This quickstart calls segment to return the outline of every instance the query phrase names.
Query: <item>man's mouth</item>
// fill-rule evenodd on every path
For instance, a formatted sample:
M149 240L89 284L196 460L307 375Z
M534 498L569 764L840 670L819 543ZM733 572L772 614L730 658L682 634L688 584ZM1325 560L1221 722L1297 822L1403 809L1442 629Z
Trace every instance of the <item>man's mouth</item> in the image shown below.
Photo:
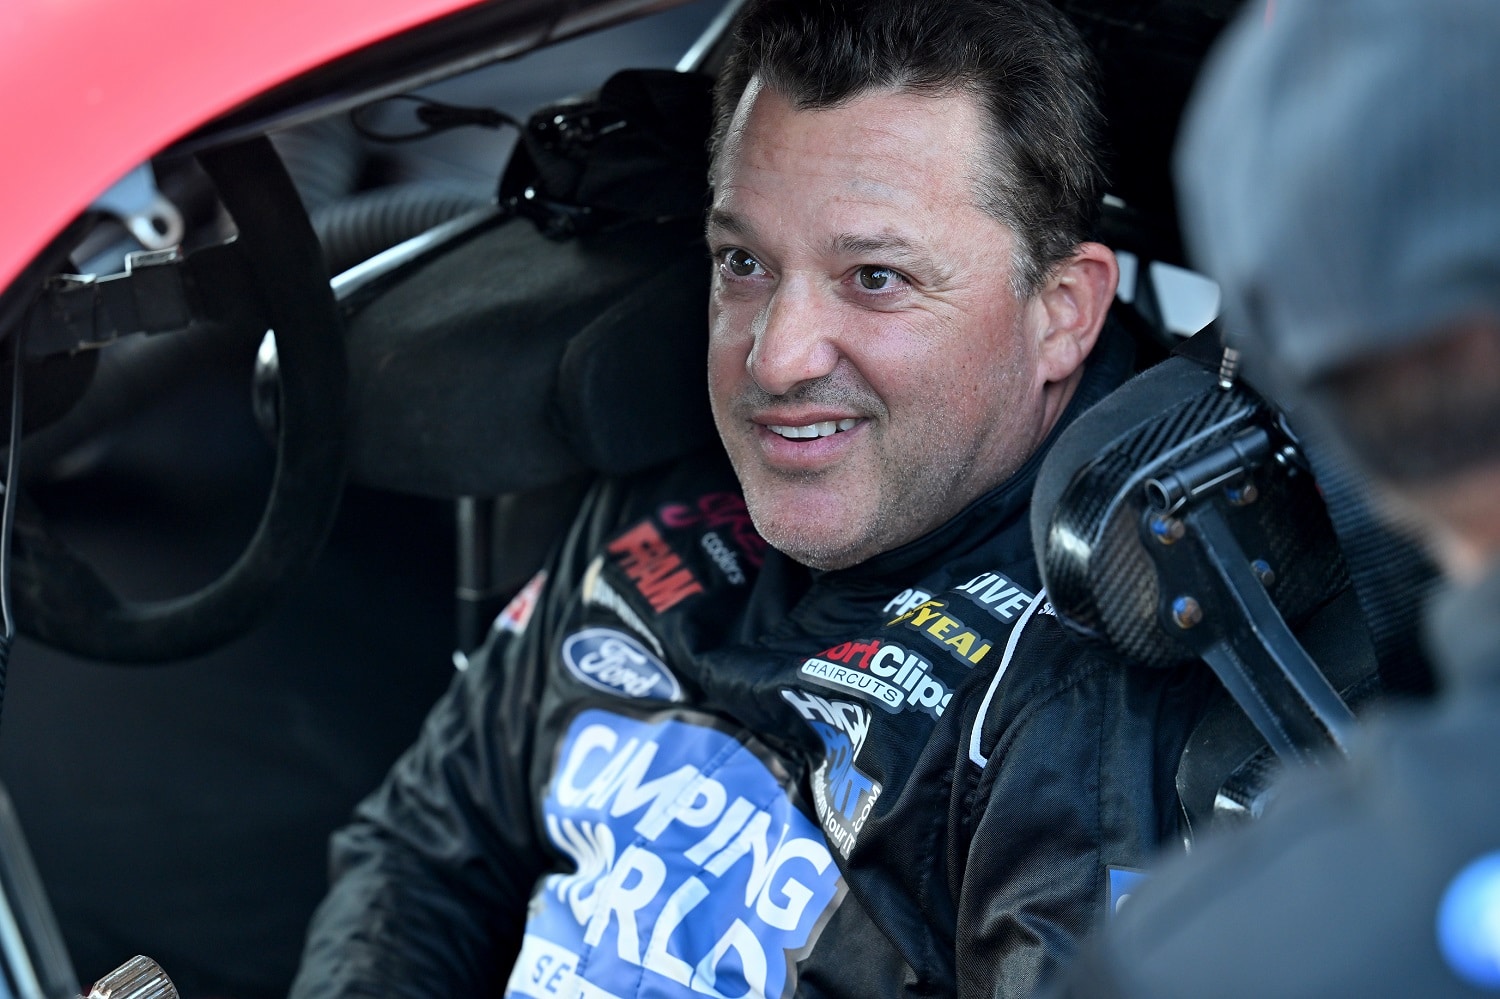
M766 429L786 439L812 439L830 436L838 432L848 431L857 425L858 419L848 418L836 421L824 421L801 426L767 425Z

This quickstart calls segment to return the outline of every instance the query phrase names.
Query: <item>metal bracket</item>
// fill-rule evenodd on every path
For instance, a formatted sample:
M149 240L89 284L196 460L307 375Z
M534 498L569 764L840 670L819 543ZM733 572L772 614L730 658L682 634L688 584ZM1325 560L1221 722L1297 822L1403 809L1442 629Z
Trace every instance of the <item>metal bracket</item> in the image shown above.
M181 211L157 189L154 175L149 164L142 164L125 176L96 200L93 207L118 218L142 246L149 250L163 250L181 243L185 233L185 224Z
M181 331L203 323L258 323L269 326L247 262L234 240L184 255L176 248L128 254L123 272L111 275L61 275L50 279L26 319L26 352L32 358L103 347L130 333L165 333Z
M1267 591L1275 577L1270 565L1247 556L1226 515L1225 507L1248 506L1256 501L1255 473L1264 467L1288 475L1276 459L1278 454L1269 431L1255 426L1236 435L1230 442L1143 484L1149 504L1146 529L1164 546L1195 548L1191 558L1156 559L1164 599L1160 626L1173 631L1208 663L1272 749L1283 758L1301 762L1330 747L1344 753L1354 721L1351 711L1296 639Z

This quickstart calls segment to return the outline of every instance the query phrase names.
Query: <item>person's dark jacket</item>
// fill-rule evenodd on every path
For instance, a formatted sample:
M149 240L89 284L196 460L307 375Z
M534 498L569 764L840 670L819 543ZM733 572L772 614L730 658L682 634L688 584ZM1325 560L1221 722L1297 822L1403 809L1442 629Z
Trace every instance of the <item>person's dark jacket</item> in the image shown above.
M294 996L477 996L508 991L528 995L1026 995L1105 911L1113 868L1138 868L1178 832L1174 769L1202 693L1201 673L1135 672L1083 654L1067 641L1041 590L1030 547L1026 506L1040 456L932 534L844 571L814 572L767 548L752 528L727 461L713 453L653 475L599 484L534 589L500 616L486 647L433 711L419 740L333 843L334 888L315 917ZM1123 379L1129 360L1109 351L1092 365L1072 413Z
M1290 780L1262 821L1236 835L1203 843L1191 857L1161 871L1125 906L1106 934L1092 942L1055 995L1072 999L1173 999L1177 997L1261 997L1390 996L1453 997L1494 995L1500 982L1500 815L1500 565L1482 585L1446 595L1430 618L1429 643L1447 688L1439 704L1395 714L1361 733L1346 766Z

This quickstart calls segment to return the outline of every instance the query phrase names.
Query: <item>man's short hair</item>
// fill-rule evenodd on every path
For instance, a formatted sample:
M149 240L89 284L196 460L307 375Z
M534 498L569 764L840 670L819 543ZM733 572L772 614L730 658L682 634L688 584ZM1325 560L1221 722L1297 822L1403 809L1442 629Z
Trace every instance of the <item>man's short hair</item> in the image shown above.
M1044 0L947 0L939 5L919 0L750 0L738 21L734 42L716 87L713 150L716 161L734 111L750 80L756 76L800 110L832 109L879 88L936 96L967 92L976 98L989 124L990 169L977 193L980 207L1017 233L1016 292L1024 298L1041 287L1054 267L1094 233L1103 186L1103 171L1097 145L1102 126L1094 60L1072 23Z

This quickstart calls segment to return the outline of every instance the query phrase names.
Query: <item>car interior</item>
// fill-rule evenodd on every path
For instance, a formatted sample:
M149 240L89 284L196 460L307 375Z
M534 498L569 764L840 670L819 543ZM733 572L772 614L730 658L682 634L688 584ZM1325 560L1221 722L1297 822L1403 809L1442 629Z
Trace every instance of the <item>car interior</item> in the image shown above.
M485 4L289 81L161 150L58 237L11 290L27 307L0 314L14 346L0 379L25 390L10 584L18 627L0 746L0 872L3 961L16 996L66 996L136 952L157 958L186 996L257 997L285 994L323 878L325 839L414 735L425 711L539 562L594 477L635 472L687 454L714 438L703 375L708 271L701 241L711 84L737 0L579 5L577 39L527 54L527 5ZM1224 685L1184 753L1178 775L1185 840L1255 817L1274 793L1274 774L1339 753L1368 706L1431 691L1415 645L1414 611L1435 573L1411 543L1378 524L1362 483L1311 426L1246 385L1211 282L1191 270L1178 232L1169 161L1177 122L1203 57L1241 0L1056 0L1078 23L1101 63L1111 181L1099 237L1121 255L1122 282L1111 320L1135 344L1137 377L1069 427L1048 457L1033 500L1032 533L1052 605L1081 642L1137 669L1201 661Z

